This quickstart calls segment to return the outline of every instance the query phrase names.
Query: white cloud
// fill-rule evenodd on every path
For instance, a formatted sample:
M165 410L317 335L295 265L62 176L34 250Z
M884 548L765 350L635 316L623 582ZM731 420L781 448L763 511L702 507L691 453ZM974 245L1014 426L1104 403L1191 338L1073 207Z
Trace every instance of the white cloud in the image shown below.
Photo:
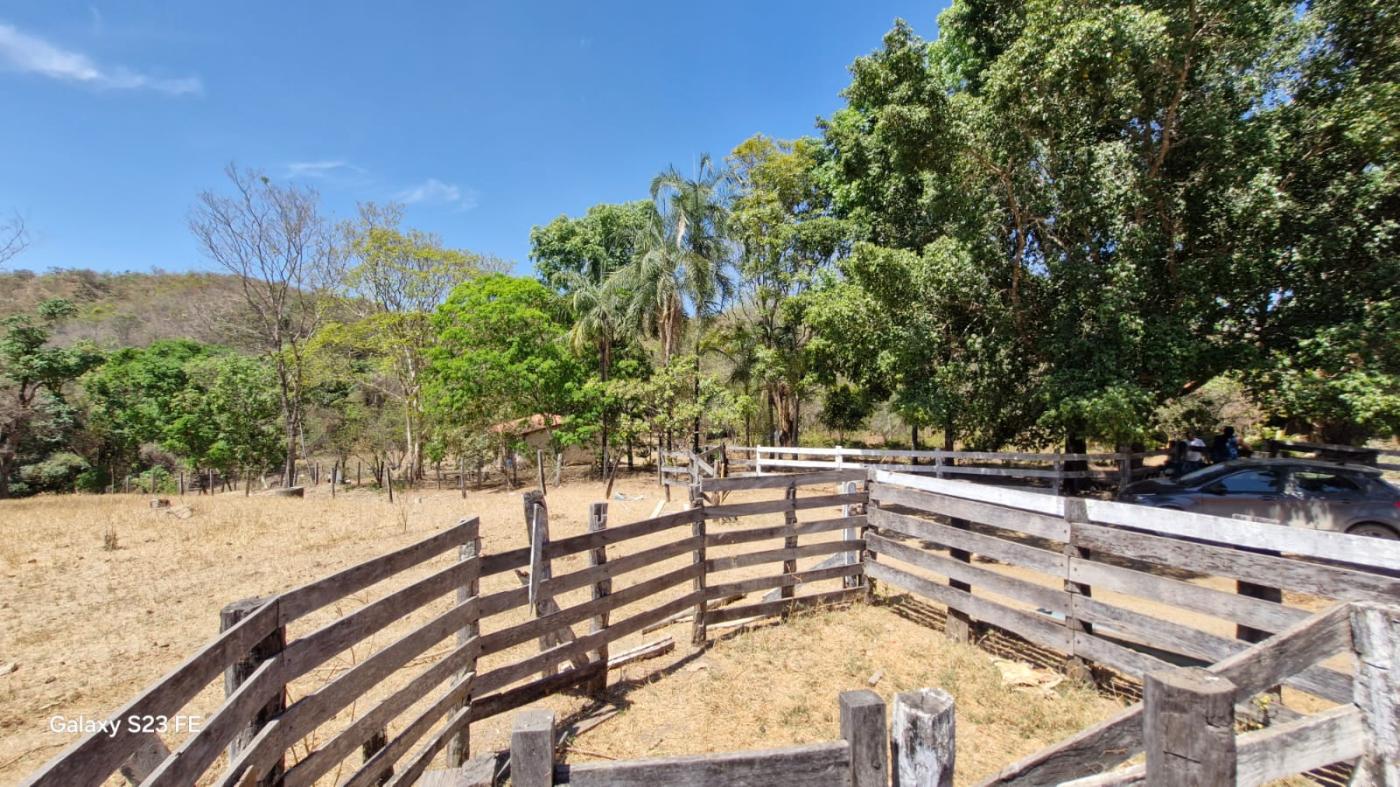
M343 160L317 160L315 161L300 161L292 162L287 165L287 176L293 178L299 177L308 178L323 178L344 172L363 174L363 169Z
M474 189L464 189L454 184L447 183L435 178L429 178L423 182L395 194L393 199L406 204L439 204L454 205L460 210L471 210L479 205L479 195Z
M41 38L27 34L8 24L0 23L0 62L22 72L31 73L59 80L91 85L100 88L137 90L146 89L174 95L201 94L204 86L198 77L164 78L143 74L121 66L102 67L84 54L60 48Z

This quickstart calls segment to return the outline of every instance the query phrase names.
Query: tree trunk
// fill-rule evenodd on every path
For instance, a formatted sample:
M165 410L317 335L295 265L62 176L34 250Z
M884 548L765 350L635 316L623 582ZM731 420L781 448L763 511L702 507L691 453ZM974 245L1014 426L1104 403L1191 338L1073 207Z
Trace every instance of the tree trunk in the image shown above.
M692 450L698 453L701 448L701 419L699 407L700 405L700 377L701 373L699 350L697 346L694 368L693 391L693 398L697 408L697 414L694 420L693 427Z
M916 451L920 450L919 445L919 431L917 425L911 425L911 450ZM917 457L911 456L910 461L910 465L916 465L919 463Z

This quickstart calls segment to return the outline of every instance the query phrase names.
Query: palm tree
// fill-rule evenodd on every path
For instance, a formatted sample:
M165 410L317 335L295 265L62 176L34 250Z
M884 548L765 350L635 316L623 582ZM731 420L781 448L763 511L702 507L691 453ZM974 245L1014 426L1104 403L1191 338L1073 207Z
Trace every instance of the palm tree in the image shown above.
M707 153L698 160L695 178L687 178L672 166L654 178L651 187L653 213L640 245L643 250L638 259L623 273L625 286L633 295L628 312L629 321L652 331L661 341L663 365L678 351L687 321L686 304L690 305L696 320L704 321L716 313L732 294L732 284L726 269L730 260L728 195L729 173L716 168ZM692 446L698 451L700 423L697 417ZM699 354L697 350L695 376L696 396L699 388Z
M581 351L591 343L598 351L600 381L605 383L609 380L613 353L625 315L626 302L620 290L620 281L614 277L605 277L603 271L591 267L588 276L574 271L563 271L554 278L555 286L567 293L567 301L574 318L568 337L575 351ZM602 466L605 476L609 468L609 438L611 414L605 402L601 416L601 432Z

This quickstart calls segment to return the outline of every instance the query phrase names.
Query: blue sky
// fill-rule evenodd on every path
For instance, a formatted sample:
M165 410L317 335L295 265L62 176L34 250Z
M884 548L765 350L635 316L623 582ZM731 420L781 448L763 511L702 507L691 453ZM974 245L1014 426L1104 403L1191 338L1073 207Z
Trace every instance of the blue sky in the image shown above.
M198 191L223 187L222 168L231 161L318 188L330 214L347 219L360 201L406 202L408 224L439 233L448 244L508 258L526 273L529 229L562 213L577 215L593 204L644 197L651 177L670 163L687 172L699 152L720 157L753 132L786 138L813 132L815 118L839 108L851 60L876 48L895 17L905 17L926 37L935 34L936 1L713 2L700 4L596 2L319 3L287 2L0 2L0 215L19 211L31 229L32 244L9 268L91 267L99 270L208 269L186 227L186 216Z

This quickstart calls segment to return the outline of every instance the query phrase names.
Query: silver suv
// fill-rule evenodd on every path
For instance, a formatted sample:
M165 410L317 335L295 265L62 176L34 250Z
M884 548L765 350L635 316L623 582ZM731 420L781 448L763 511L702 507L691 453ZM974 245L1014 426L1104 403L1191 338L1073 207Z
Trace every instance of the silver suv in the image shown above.
M1203 468L1175 479L1150 479L1130 484L1117 495L1120 501L1191 512L1392 539L1400 539L1400 490L1383 479L1379 470L1368 466L1312 460L1279 458L1233 460Z

